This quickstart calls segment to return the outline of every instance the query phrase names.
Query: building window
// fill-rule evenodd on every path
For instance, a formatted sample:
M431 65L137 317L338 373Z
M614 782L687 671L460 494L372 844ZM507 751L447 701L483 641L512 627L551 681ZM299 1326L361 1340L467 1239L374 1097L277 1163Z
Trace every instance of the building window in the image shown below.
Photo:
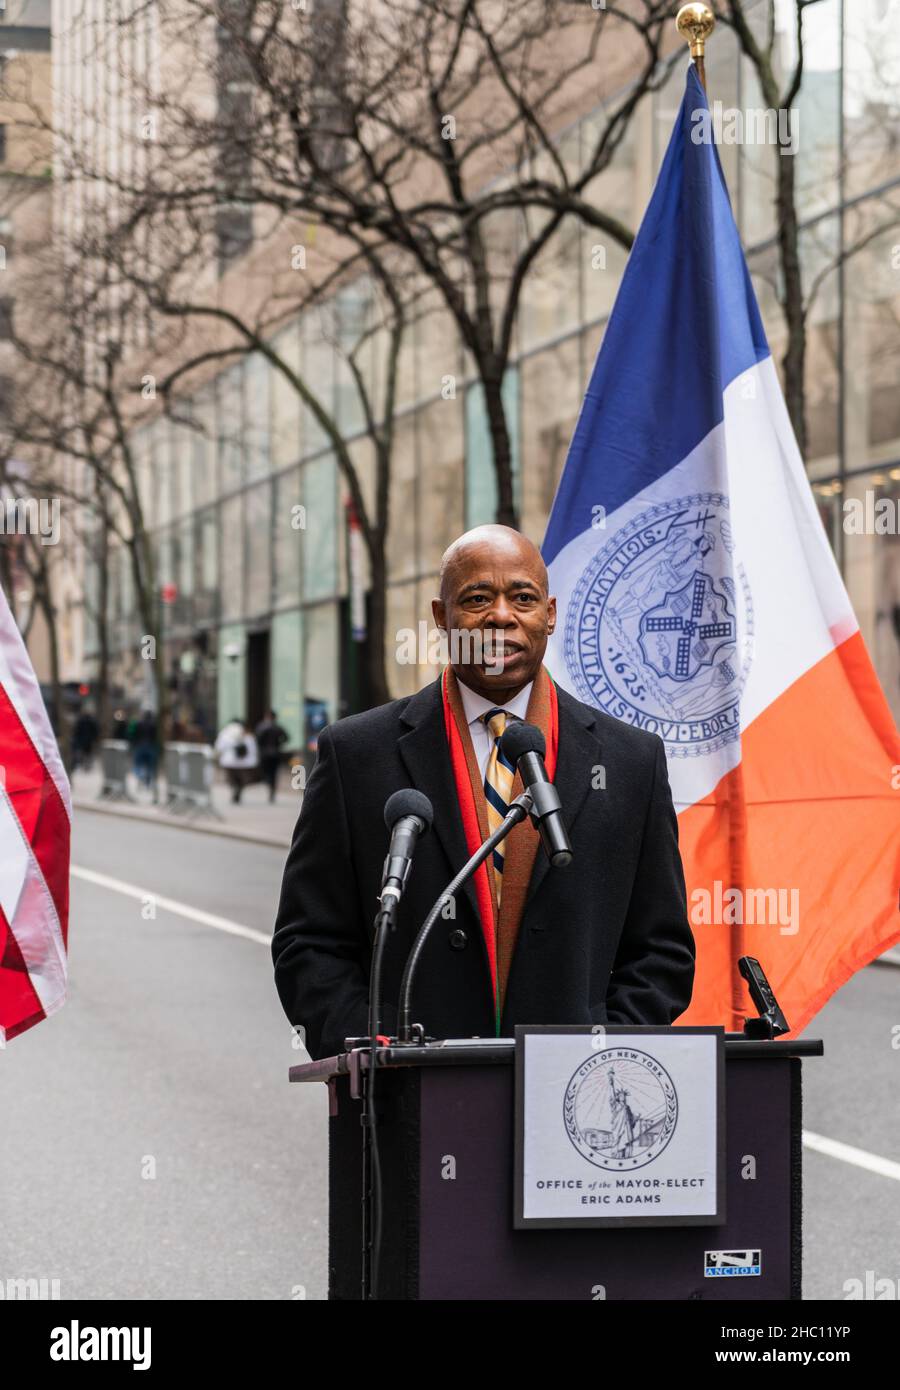
M14 301L12 297L2 297L0 300L0 340L8 340L12 338L13 334L13 311Z
M7 158L7 126L4 124L0 124L0 163L5 163Z
M346 0L317 0L315 29L312 36L316 71L327 76L327 81L313 88L311 95L311 126L316 160L325 170L340 170L352 156L351 141L343 136L351 134L353 125L347 88L347 43L348 25Z
M253 239L253 212L251 207L244 205L231 205L218 208L216 214L216 229L218 244L219 269L222 274L230 262L243 254L251 244Z

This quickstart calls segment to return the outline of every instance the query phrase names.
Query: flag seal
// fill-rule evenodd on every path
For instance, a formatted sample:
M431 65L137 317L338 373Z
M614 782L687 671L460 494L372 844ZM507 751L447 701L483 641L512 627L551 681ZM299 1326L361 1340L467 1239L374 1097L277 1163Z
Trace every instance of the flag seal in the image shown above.
M753 606L744 567L735 562L727 496L703 491L648 507L620 528L588 564L575 584L566 614L564 652L566 666L580 699L663 738L668 756L705 756L740 737L740 698L752 661Z

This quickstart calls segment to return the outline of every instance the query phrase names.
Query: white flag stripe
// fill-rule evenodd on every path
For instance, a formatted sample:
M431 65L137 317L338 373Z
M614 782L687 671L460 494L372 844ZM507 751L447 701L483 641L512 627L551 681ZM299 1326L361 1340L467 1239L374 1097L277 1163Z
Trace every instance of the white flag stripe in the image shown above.
M27 969L30 981L46 1014L50 1014L64 1002L66 990L66 953L57 910L40 868L4 788L0 787L0 843L3 847L2 894L0 901L11 932ZM8 876L7 872L13 863L16 868Z
M0 906L9 924L14 920L24 887L29 861L29 848L8 798L5 787L0 784L0 843L3 847L3 852L0 856Z
M0 604L0 682L57 789L71 821L71 795L68 781L35 675L30 663L26 648L4 595Z
M771 357L746 372L725 392L725 417L731 517L735 542L735 562L746 574L752 599L752 659L741 697L741 724L744 729L784 692L834 649L835 643L851 636L858 626L805 475L784 405Z

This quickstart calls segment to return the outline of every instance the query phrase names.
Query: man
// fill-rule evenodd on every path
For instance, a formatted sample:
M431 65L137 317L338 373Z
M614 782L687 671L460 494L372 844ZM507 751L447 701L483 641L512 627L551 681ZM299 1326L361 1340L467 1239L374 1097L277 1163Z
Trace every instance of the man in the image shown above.
M132 742L133 769L139 782L148 789L152 789L154 803L158 798L157 786L156 782L159 752L156 718L152 710L145 709L134 727Z
M85 705L81 709L75 722L72 735L72 770L83 768L89 771L93 761L95 747L99 736L99 724L90 707Z
M281 760L281 749L288 739L288 733L277 721L276 712L270 709L265 717L257 726L255 733L262 779L269 788L269 801L274 802L276 797L278 768Z
M695 948L686 913L685 887L662 741L582 704L554 686L541 662L557 616L540 553L524 536L506 527L484 525L459 538L444 554L434 620L450 637L450 664L439 679L412 696L337 722L324 730L287 861L272 946L277 988L290 1022L303 1028L313 1058L341 1052L345 1036L365 1036L372 925L389 836L382 819L385 800L399 788L414 786L431 798L434 826L420 841L383 966L383 1028L394 1032L400 977L417 928L456 872L522 786L503 763L498 741L508 719L516 716L542 728L575 858L566 869L552 869L529 821L515 828L489 870L486 865L446 909L425 946L414 989L413 1016L432 1037L512 1036L515 1024L671 1023L691 1001Z

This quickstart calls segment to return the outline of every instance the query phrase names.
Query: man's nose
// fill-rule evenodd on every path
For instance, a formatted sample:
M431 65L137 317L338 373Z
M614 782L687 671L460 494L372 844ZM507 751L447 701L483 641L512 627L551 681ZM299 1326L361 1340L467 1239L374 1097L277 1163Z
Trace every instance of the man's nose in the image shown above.
M514 610L504 595L500 595L495 599L488 617L488 626L507 627L516 624L517 618Z

